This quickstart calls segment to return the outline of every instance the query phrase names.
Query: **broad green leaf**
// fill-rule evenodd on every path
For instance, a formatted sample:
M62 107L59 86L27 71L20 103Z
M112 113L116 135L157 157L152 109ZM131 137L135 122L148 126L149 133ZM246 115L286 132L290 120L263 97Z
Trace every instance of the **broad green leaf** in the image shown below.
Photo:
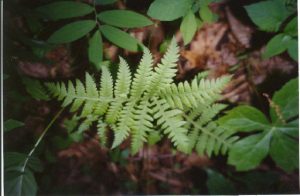
M93 63L95 66L97 70L99 70L101 66L100 63L102 62L103 58L103 44L101 35L100 31L97 30L91 38L90 37L89 44L88 53L89 61Z
M208 179L206 183L208 188L209 194L213 195L217 195L221 194L222 195L226 195L235 194L236 192L232 182L227 179L221 174L217 172L210 169L206 169L208 175Z
M16 128L24 126L24 123L13 119L9 119L5 121L4 124L4 132L7 132L12 130Z
M91 6L85 3L82 3L74 1L57 1L59 2L55 2L36 8L36 12L40 13L48 19L51 20L56 20L69 18L82 16L86 15L90 13L94 10Z
M288 53L291 58L296 61L298 61L298 41L296 39L292 39L289 43L288 49Z
M208 6L209 5L204 5L206 6L201 6L199 12L199 14L201 18L204 21L202 22L211 23L215 21L215 17L213 13Z
M298 115L299 111L299 106L298 99L299 101L298 84L298 78L295 78L286 83L279 91L275 92L274 96L273 96L272 100L275 104L279 106L280 111L284 119L287 120L294 117ZM271 118L274 124L278 121L279 121L276 112L273 107L271 107L270 112Z
M190 0L175 0L177 1L171 0L155 0L150 6L147 13L150 17L157 19L161 21L171 21L179 18L185 15L192 5L192 1Z
M241 131L245 132L262 130L269 127L270 126L268 121L263 113L255 108L250 106L240 106L236 107L228 112L228 114L218 120L218 122L220 125L232 130Z
M298 20L297 22L297 17L294 17L286 26L284 29L284 33L288 34L292 36L297 36L298 34L298 30L297 26Z
M14 167L15 168L22 168L27 157L27 155L22 153L12 152L6 152L4 155L4 165L5 169ZM43 168L42 164L38 158L31 156L28 161L26 167L32 170L38 172L40 172L44 169Z
M276 130L277 130L292 137L299 137L299 120L298 118L288 123L281 126L276 126Z
M64 43L68 43L76 40L84 36L88 33L95 27L96 23L95 21L91 20L80 20L82 21L78 21L70 23L64 26L52 34L48 40L49 43L59 44Z
M117 0L95 0L95 3L98 5L106 5L115 3Z
M22 174L20 171L12 170L13 171L9 171L5 172L5 176L4 191L6 196L27 196L36 195L37 189L37 185L34 177L31 171L27 170L25 170Z
M190 10L184 17L181 23L180 27L180 31L182 34L184 42L185 45L189 43L193 38L197 30L197 22L194 14L192 10Z
M277 35L276 35L268 42L264 53L263 54L263 58L266 59L282 53L283 52L288 48L291 38L291 36L283 34L279 34Z
M138 51L139 47L139 42L134 38L125 32L118 29L114 27L107 25L103 25L100 27L100 31L102 32L106 39L120 47L131 51Z
M281 24L288 16L289 14L284 5L282 2L274 0L269 0L267 1L263 1L253 4L246 6L245 7L246 10L251 19L260 29L265 31L274 32L278 31Z
M270 154L272 158L276 163L279 167L283 168L285 171L290 172L297 168L299 168L299 153L298 148L299 144L295 138L293 139L286 135L276 131L272 138L270 150Z
M104 11L99 14L98 15L98 19L103 22L110 25L123 28L134 28L147 26L153 24L153 22L146 17L138 13L132 11L126 10L111 10L107 11Z
M240 140L232 146L229 152L228 163L228 164L233 165L235 166L237 171L243 171L252 169L258 166L262 160L266 157L269 151L270 140L273 132L264 132L258 134L252 135L241 140Z
M43 100L48 101L50 99L48 95L46 90L38 80L35 80L25 77L21 79L23 80L22 81L25 86L26 90L31 96L33 98L37 100Z

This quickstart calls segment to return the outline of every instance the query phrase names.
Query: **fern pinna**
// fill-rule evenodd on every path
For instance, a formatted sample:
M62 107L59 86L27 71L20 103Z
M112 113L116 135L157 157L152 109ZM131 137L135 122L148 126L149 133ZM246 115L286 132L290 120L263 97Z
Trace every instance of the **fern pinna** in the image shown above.
M225 105L214 103L220 96L221 91L230 78L226 76L210 80L202 78L195 78L190 83L186 82L182 82L178 84L173 83L173 79L176 74L176 63L178 59L179 50L174 39L173 39L166 53L159 64L153 70L153 63L152 56L148 49L144 47L144 55L133 78L128 65L124 59L120 58L120 63L116 81L114 84L110 71L105 67L102 68L102 75L100 81L100 90L90 74L86 73L85 84L78 80L75 81L75 86L70 80L66 86L64 83L47 83L46 85L52 95L63 101L62 106L65 107L71 104L71 111L77 111L83 105L80 116L85 119L80 128L81 131L89 127L93 122L97 122L98 133L103 144L106 142L106 131L110 129L114 131L114 139L112 149L118 146L126 139L131 136L131 149L133 154L139 151L147 140L148 136L153 133L159 133L160 136L165 135L171 140L177 149L186 153L190 152L195 148L199 154L225 153L237 137L232 136L232 132L225 131L217 125L213 119Z

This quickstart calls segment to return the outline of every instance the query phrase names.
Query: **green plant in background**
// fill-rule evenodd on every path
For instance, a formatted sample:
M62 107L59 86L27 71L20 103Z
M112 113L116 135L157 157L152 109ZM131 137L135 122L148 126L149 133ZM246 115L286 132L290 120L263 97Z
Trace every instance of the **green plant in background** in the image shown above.
M298 138L299 137L298 128L299 121L298 116L298 78L291 80L275 93L272 100L269 100L270 104L270 113L271 123L262 112L251 106L240 106L236 107L230 111L223 117L219 121L220 126L233 130L244 132L256 132L240 140L231 147L229 154L228 163L235 166L238 171L242 171L256 168L265 157L269 154L278 166L289 172L299 167Z
M104 36L107 40L120 47L132 51L138 51L141 43L124 31L119 29L120 28L124 29L148 26L153 24L151 20L140 14L129 10L108 10L97 13L96 6L100 4L104 5L116 2L111 0L109 1L94 1L94 6L85 3L70 1L59 1L38 7L35 10L41 17L47 20L55 21L59 20L85 16L89 14L93 14L95 19L82 19L71 22L65 25L53 33L47 40L48 43L56 44L69 43L77 40L87 35L92 34L89 38L88 55L90 61L95 65L97 69L100 69L100 65L103 59L103 47L102 36ZM91 33L94 29L96 30L92 33Z
M34 146L28 154L13 152L6 152L4 155L4 170L5 182L4 187L5 195L12 196L32 195L36 195L37 189L37 184L33 172L42 172L43 168L42 164L40 160L34 156L34 153L47 132L63 110L60 110L44 130L36 142Z
M148 10L148 15L153 18L157 19L161 21L172 21L177 19L182 18L180 27L180 31L182 34L185 45L189 43L193 38L198 28L200 28L204 22L210 23L216 21L217 15L213 13L208 6L210 2L215 2L215 0L175 0L177 1L169 0L155 0L150 6ZM198 13L200 18L196 17Z
M287 51L289 55L293 60L298 61L298 38L297 17L296 13L297 3L296 1L270 0L265 1L261 1L261 2L245 6L246 11L253 22L258 26L260 30L276 33L276 34L267 44L266 49L263 55L264 58L269 58Z
M178 59L178 47L173 39L167 52L157 67L153 71L152 58L150 53L145 47L144 54L133 80L127 64L121 57L116 83L114 84L110 73L107 68L103 67L99 91L93 78L87 73L85 85L77 79L75 85L70 80L67 86L63 83L47 83L46 85L52 95L63 101L62 107L72 105L71 111L78 111L81 106L83 106L80 117L85 119L81 125L87 128L96 120L98 124L98 132L103 144L105 144L108 127L114 131L114 140L111 148L119 146L123 141L131 135L131 149L133 154L139 151L149 136L150 139L154 135L162 136L162 132L170 138L179 151L189 152L195 147L199 154L207 153L209 156L213 153L218 154L220 150L224 154L228 149L237 139L237 137L231 137L233 132L227 132L216 124L212 119L225 107L221 104L213 104L220 97L220 93L224 86L229 81L229 77L222 77L215 80L208 80L195 78L191 83L185 82L177 84L172 83L176 73L176 62Z

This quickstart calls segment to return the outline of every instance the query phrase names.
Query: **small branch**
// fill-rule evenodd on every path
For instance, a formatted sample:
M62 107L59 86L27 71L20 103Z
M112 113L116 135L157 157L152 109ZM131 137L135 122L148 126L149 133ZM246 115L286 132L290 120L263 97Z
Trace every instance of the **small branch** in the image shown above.
M36 142L34 146L27 156L27 157L24 162L23 167L21 169L22 174L24 172L28 162L34 152L41 141L52 125L59 116L63 110L65 108L62 108L55 116L48 125L40 136Z

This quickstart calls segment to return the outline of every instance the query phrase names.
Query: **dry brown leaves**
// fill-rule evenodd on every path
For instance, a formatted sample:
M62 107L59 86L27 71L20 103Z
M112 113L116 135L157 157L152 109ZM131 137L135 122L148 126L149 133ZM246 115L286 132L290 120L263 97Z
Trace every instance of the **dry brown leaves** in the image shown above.
M189 48L181 50L181 54L184 60L179 64L179 73L177 77L179 79L183 79L190 75L194 75L199 72L205 70L209 70L209 77L217 77L228 74L233 75L232 80L224 92L224 99L233 103L242 102L250 103L251 99L251 95L255 90L255 85L262 83L270 73L271 73L275 70L279 70L284 73L290 73L296 69L295 63L279 56L264 60L262 57L262 52L264 48L246 53L245 58L240 58L240 55L252 46L250 41L254 30L240 22L231 12L229 8L225 6L225 11L222 13L226 20L211 24L205 24L197 33Z

